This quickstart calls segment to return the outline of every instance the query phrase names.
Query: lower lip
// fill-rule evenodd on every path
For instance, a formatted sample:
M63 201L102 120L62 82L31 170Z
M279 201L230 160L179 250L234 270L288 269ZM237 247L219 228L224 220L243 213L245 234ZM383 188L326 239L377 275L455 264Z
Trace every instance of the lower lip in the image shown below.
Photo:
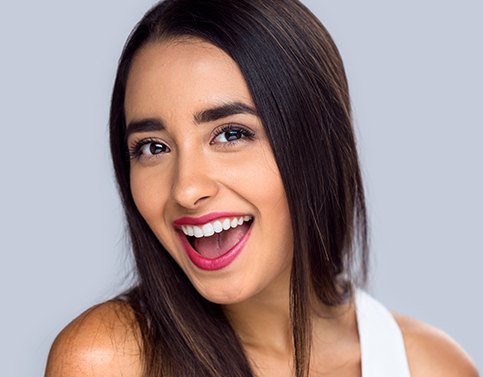
M233 262L242 251L249 238L251 231L253 223L252 223L246 234L242 237L238 243L225 253L213 259L206 258L201 255L193 249L186 236L182 233L179 234L182 244L186 252L192 263L202 270L213 271L221 269L227 266Z

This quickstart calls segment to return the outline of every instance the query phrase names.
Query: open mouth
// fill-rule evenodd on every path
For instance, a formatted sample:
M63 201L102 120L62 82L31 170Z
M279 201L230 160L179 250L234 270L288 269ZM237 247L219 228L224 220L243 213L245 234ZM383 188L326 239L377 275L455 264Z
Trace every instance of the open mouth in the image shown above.
M240 216L238 217L228 217L222 218L200 225L182 225L181 230L193 250L203 258L213 260L219 258L234 249L247 234L254 219L250 216Z

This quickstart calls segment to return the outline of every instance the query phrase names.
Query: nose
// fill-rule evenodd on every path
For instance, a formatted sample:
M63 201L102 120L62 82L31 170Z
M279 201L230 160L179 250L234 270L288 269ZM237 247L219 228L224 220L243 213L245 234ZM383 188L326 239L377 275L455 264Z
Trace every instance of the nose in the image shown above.
M174 178L172 188L172 196L175 202L182 207L189 209L195 209L199 207L217 194L218 190L218 185L216 179L210 175L211 166L207 158L203 157L201 153L180 153L178 156L174 174Z

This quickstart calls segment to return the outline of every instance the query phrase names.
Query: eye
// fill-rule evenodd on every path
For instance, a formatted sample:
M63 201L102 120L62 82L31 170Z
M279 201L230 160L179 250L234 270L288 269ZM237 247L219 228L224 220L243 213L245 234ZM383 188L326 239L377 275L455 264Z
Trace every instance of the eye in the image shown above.
M211 142L211 144L223 144L228 143L232 144L242 140L243 139L252 139L255 135L253 132L243 127L236 125L226 125L214 131L215 136Z
M168 149L166 145L161 143L154 142L150 142L141 146L140 150L140 154L147 155L156 155L167 151Z
M170 148L164 143L158 140L148 139L144 139L134 143L129 149L129 154L131 159L139 159L144 158L149 159L157 156L161 154L170 152Z

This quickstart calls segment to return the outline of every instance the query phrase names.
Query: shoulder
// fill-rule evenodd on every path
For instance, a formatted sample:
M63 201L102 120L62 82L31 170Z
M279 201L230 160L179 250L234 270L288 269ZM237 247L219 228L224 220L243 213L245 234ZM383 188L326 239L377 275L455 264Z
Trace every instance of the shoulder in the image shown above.
M93 377L97 376L108 377L121 376L129 377L140 376L142 370L140 337L134 314L128 305L121 302L111 301L88 309L68 325L56 338L50 351L46 369L45 377Z
M469 357L464 351L456 342L443 332L429 325L405 316L394 314L394 316L401 329L403 336L408 357L409 366L413 377L437 376L442 377L479 377L478 372Z

